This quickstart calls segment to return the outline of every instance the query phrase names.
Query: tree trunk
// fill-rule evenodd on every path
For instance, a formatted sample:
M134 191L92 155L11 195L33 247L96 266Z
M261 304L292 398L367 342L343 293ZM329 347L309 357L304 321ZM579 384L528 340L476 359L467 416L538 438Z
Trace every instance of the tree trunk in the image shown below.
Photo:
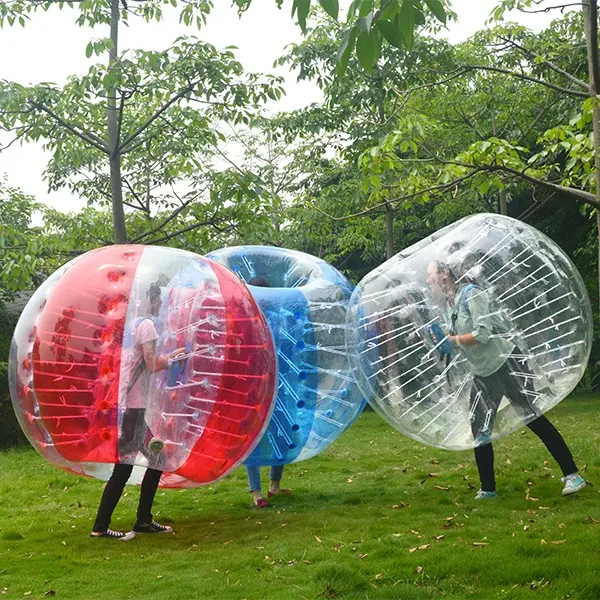
M109 162L112 202L115 243L119 244L126 243L127 239L122 189L120 143L120 134L118 126L117 89L115 84L108 92L108 111L107 115L108 135L107 145L109 152ZM120 0L111 0L111 12L110 35L113 47L109 51L109 60L108 73L118 70L118 33Z
M394 212L389 203L386 207L386 255L388 260L394 256L394 239L393 237L394 233L393 229L394 217Z
M501 189L499 192L499 210L501 215L507 215L506 189ZM492 133L495 138L497 135L497 127L494 109L492 108L491 115Z
M583 0L582 4L582 8L584 15L584 26L587 49L590 89L590 96L595 99L593 111L593 129L594 151L595 179L596 188L595 193L596 199L600 201L600 108L597 99L597 92L600 88L600 73L598 53L598 23L597 0ZM599 295L600 293L600 214L596 208L598 255L598 275Z

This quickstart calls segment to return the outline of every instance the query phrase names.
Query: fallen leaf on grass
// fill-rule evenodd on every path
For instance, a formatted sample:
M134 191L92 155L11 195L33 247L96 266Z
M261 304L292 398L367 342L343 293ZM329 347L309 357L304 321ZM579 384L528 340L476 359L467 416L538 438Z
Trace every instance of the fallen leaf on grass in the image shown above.
M597 520L590 516L588 516L587 521L588 523L593 524L598 524L600 521Z
M555 545L559 545L564 543L568 540L564 539L562 540L552 541L551 543Z
M401 537L405 535L401 533L400 533L394 533L393 532L392 537Z
M551 507L539 506L538 505L538 509L541 510L549 510L550 508Z
M415 570L416 575L417 574L421 574L423 571L423 567L421 566L417 566Z
M528 487L526 490L526 495L525 499L528 501L532 501L535 502L539 501L539 498L535 498L529 495L530 490Z
M451 489L448 487L444 487L436 484L435 487L437 489L444 491L448 491Z
M431 460L431 464L436 464L436 465L440 464L438 460L434 458L434 459Z
M481 542L473 542L472 545L477 547L481 547L489 545L489 543Z
M540 545L545 545L548 543L543 539L541 539L540 543L542 544Z
M439 535L434 537L434 539L437 541L439 541L445 538L445 535Z
M414 548L409 549L409 552L412 553L417 551L421 551L425 550L431 546L431 544L423 544L419 546Z
M314 537L315 539L318 543L322 543L322 541L319 537L315 535Z
M365 558L368 554L369 553L364 553L360 555L359 554L359 559L361 559Z

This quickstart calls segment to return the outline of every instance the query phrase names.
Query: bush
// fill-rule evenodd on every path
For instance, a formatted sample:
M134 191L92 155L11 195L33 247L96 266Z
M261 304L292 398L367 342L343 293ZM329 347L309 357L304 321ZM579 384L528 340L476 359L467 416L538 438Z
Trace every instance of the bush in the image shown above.
M16 416L13 409L8 387L8 374L6 362L0 362L0 449L18 446L27 443L26 439L17 420Z

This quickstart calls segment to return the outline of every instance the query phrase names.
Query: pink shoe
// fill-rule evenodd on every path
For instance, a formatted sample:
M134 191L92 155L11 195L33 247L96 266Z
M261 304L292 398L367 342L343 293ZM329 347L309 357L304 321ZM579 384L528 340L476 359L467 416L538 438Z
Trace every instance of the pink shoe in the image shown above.
M261 498L255 502L255 506L258 508L267 508L271 506L269 502L263 498Z

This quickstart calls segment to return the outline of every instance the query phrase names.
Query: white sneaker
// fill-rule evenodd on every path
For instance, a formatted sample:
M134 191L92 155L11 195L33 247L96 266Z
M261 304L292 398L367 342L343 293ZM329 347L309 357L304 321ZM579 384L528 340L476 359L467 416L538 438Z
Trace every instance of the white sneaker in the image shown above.
M574 494L582 489L586 486L586 481L577 473L572 473L560 479L565 483L565 485L562 491L563 496Z
M477 493L475 497L476 500L488 500L500 498L497 492L495 491L484 491L480 489Z
M133 531L128 532L118 531L108 529L104 532L91 532L89 537L98 538L104 538L123 541L128 541L136 537Z

